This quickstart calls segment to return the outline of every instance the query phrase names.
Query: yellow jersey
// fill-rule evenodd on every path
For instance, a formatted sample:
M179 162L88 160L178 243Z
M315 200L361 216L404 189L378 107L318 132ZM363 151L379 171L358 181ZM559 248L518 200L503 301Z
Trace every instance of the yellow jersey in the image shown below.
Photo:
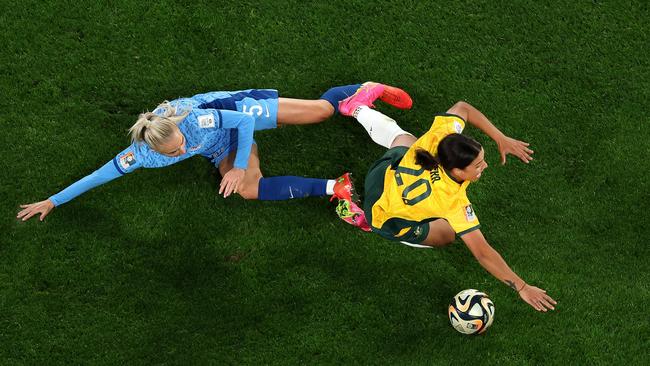
M479 228L480 224L466 194L466 190L470 182L457 182L440 166L433 170L427 170L415 163L416 151L421 148L435 154L439 143L445 136L455 133L461 133L465 126L465 121L457 116L448 114L436 116L429 131L419 138L407 151L397 166L389 165L385 172L384 179L383 192L379 198L372 206L371 224L374 228L384 231L390 229L397 240L416 226L440 218L445 219L459 236Z

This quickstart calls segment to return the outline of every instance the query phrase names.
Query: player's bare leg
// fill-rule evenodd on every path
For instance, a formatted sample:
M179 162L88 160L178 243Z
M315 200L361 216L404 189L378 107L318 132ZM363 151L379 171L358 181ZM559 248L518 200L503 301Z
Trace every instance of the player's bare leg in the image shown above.
M417 141L416 137L410 134L401 134L396 137L391 144L389 148L399 147L400 146L407 147L407 148L411 146Z
M310 100L287 98L278 98L278 112L277 121L279 125L288 124L310 124L319 123L333 116L336 111L333 105L338 105L340 109L342 99L348 97L354 93L356 99L365 105L371 105L377 98L388 104L400 109L409 109L412 105L412 101L409 95L401 89L387 85L373 82L367 82L360 85L351 85L332 88L322 95L320 99L314 100ZM346 103L340 111L342 115L351 115L351 103Z
M316 100L310 100L287 98L278 98L278 112L277 121L279 125L285 124L298 125L319 123L333 116L335 111L333 106L327 101L322 99Z
M438 219L429 223L429 232L426 238L421 244L434 247L444 246L452 243L455 239L455 232L446 220L442 219Z
M236 193L245 199L258 199L258 191L259 181L263 176L261 171L257 145L253 144L251 148L251 152L248 163L248 167L242 180L239 185ZM219 165L219 171L222 177L233 168L234 162L236 155L236 151L232 151L228 156L228 157L221 161Z

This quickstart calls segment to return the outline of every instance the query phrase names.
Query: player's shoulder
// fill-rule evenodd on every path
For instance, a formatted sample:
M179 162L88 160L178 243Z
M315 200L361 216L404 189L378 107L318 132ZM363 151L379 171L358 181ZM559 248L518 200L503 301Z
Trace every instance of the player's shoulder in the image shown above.
M159 116L180 115L190 113L194 109L198 107L198 103L190 98L180 98L169 101L166 101L157 106L152 112L153 113Z
M176 115L180 115L190 113L195 109L198 107L198 103L192 99L190 98L181 98L172 102L172 104L175 108L175 113Z
M217 109L200 109L196 108L191 111L183 122L188 129L195 130L219 128L222 126L222 121L223 117L221 111Z
M435 114L430 131L431 130L439 131L451 134L452 133L462 133L466 125L466 121L461 117L457 115L448 113Z
M456 122L460 123L464 126L467 122L460 116L455 114L447 113L440 113L434 115L433 122L435 124L452 123Z
M144 142L134 142L124 151L132 154L134 159L136 159L138 163L143 163L147 161L157 154L155 150L154 150L148 145Z
M434 115L434 122L435 120L446 121L461 121L466 124L466 121L460 116L456 114L448 113L444 112L446 113L439 113Z
M458 134L462 133L465 127L465 121L459 116L447 113L443 113L435 115L430 128L427 132L423 134L411 148L413 150L420 148L424 148L428 150L433 151L441 140L448 135L458 133Z
M128 158L132 160L129 168L135 168L139 167L148 168L156 168L170 165L178 161L178 157L170 157L162 154L156 151L144 143L134 143L125 150L126 154L132 153L132 155Z

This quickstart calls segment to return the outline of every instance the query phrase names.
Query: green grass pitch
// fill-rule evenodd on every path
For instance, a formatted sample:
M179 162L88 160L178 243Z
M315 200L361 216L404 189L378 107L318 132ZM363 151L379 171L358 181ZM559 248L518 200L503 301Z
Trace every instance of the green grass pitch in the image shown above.
M331 1L27 1L3 3L0 15L0 142L3 153L0 168L0 365L22 365L385 364L396 365L647 365L650 361L649 292L650 130L647 109L650 98L650 15L647 1ZM487 239L523 279L545 289L559 302L554 313L536 313L511 290L483 270L460 241L440 250L417 250L365 234L339 221L326 198L275 203L217 197L219 175L206 160L197 157L165 169L145 169L95 189L52 212L45 222L15 220L19 204L41 201L105 163L128 144L127 130L141 112L164 100L211 90L276 88L286 97L317 98L330 86L376 80L403 87L413 95L414 109L402 112L379 105L405 129L419 135L429 128L433 113L443 112L457 100L466 100L480 109L506 134L530 142L536 159L528 166L512 159L500 167L496 145L473 127L466 131L484 144L490 169L468 190ZM351 119L336 117L323 124L266 131L256 134L264 174L333 177L352 171L361 191L366 170L382 152ZM496 306L496 320L484 336L468 337L455 332L446 319L446 306L454 294L469 287L488 292Z

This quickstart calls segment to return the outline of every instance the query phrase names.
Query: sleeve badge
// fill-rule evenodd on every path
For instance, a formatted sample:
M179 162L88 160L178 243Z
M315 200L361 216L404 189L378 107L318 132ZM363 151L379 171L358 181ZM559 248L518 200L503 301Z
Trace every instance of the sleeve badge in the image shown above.
M459 134L462 133L463 129L462 125L458 121L454 121L453 125L455 132Z
M119 157L119 163L121 167L125 170L127 170L136 163L136 160L133 152L127 152Z
M465 215L466 218L468 222L471 222L476 220L476 216L472 206L471 204L464 207Z

